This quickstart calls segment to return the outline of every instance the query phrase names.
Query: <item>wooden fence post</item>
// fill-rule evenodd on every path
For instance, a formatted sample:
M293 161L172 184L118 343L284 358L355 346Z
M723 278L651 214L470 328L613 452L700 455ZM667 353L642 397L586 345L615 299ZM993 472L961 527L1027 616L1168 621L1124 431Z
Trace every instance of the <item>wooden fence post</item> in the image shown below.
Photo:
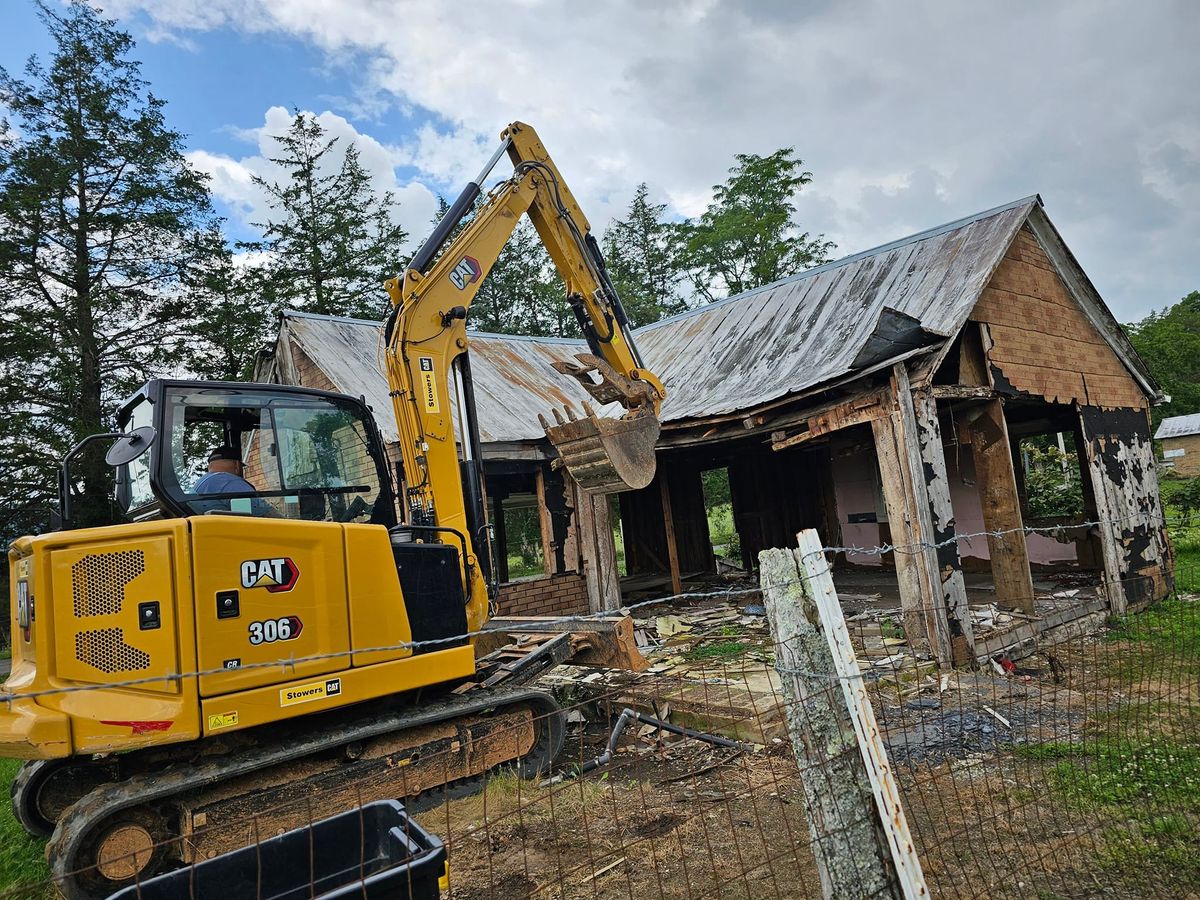
M788 723L806 800L805 809L825 898L895 897L910 900L929 896L875 719L844 623L817 531L808 529L800 534L798 550L767 549L760 554L761 585L776 650L776 664L786 701Z

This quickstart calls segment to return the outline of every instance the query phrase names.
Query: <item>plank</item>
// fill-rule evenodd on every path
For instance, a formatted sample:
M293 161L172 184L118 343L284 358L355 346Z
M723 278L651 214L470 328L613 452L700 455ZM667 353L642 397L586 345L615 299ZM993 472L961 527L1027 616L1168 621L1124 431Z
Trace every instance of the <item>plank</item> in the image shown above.
M546 503L545 475L543 466L539 466L536 471L536 491L539 513L539 523L545 574L554 574L555 568L555 559L552 547L553 529L550 512Z
M1028 552L1017 486L1002 401L994 400L987 403L982 414L971 423L973 452L977 485L985 528L989 532L1009 532L1002 535L989 534L987 538L993 578L998 604L1032 614L1034 610L1034 596Z
M682 583L678 551L668 481L665 472L660 472L659 481L663 512L663 517L673 594L682 594Z

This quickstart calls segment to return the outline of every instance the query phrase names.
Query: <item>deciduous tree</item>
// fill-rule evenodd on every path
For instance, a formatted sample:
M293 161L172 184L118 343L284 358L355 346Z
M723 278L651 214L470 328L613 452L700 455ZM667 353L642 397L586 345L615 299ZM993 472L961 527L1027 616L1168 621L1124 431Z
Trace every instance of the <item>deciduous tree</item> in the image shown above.
M1140 321L1125 327L1131 340L1165 393L1171 395L1171 402L1151 409L1155 426L1165 417L1200 412L1200 291L1193 291L1172 306L1149 315Z
M700 219L681 225L683 245L681 265L689 274L697 295L709 301L755 289L826 261L834 244L820 235L813 237L796 224L794 199L798 192L812 181L812 173L803 170L803 161L795 156L793 148L783 148L767 156L739 154L726 182L713 188L714 198Z

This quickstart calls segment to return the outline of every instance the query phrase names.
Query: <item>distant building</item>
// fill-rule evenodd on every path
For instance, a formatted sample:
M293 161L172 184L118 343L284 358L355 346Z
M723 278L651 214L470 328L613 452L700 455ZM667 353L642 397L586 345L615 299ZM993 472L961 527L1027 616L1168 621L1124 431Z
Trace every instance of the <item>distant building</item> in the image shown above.
M1160 424L1154 439L1161 441L1163 449L1162 460L1163 469L1176 475L1184 477L1192 477L1200 475L1200 413L1166 418Z
M577 383L556 373L549 363L585 349L582 341L472 334L470 345L490 514L502 549L500 611L543 615L617 607L623 599L702 586L719 572L703 488L705 471L726 469L733 523L743 568L752 569L762 548L794 546L799 529L816 528L827 547L837 547L835 575L850 592L896 597L909 638L942 661L965 662L1003 649L974 634L969 607L998 603L1046 623L1123 612L1167 594L1174 578L1158 488L1148 410L1165 397L1034 195L809 270L775 283L635 329L643 359L667 387L657 475L652 485L610 502L585 495L551 465L554 454L536 419L564 402L588 399ZM379 357L380 323L285 312L273 352L263 358L257 379L337 390L367 399L388 442L398 441ZM1027 501L1023 442L1054 441L1070 448L1065 472L1077 472L1083 501L1079 515L1038 519ZM528 555L541 534L533 565L509 571L506 558L518 559L517 534ZM876 545L926 546L923 552L860 553ZM1060 592L1048 578L1061 576L1081 588ZM1200 437L1181 457L1200 463ZM956 542L954 535L995 533Z

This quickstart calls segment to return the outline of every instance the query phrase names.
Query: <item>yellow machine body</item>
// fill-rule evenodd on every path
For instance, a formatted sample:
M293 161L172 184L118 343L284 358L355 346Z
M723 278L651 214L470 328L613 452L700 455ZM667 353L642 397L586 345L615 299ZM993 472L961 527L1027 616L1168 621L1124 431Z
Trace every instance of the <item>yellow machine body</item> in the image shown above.
M5 690L21 696L0 709L0 755L33 759L121 751L239 730L469 676L475 669L473 647L465 645L413 655L409 620L384 526L221 516L200 516L49 534L17 541L10 550L13 665Z

